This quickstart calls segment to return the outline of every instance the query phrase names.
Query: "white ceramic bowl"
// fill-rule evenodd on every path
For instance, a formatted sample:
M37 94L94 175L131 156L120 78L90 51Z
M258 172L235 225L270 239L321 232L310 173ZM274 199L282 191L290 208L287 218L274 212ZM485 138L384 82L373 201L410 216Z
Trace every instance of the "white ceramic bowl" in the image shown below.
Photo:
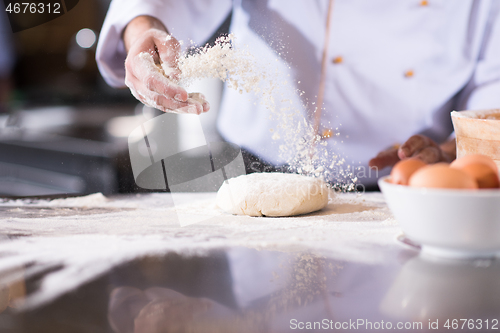
M463 190L424 188L418 188L393 184L388 181L389 176L379 179L378 183L388 205L406 236L413 241L422 245L423 252L434 255L449 257L490 257L500 253L500 189Z
M490 314L500 314L500 262L496 260L475 260L471 261L430 258L423 256L417 256L406 262L379 305L382 313L395 319L428 322L429 318L433 322L437 319L445 321L451 318L484 318Z

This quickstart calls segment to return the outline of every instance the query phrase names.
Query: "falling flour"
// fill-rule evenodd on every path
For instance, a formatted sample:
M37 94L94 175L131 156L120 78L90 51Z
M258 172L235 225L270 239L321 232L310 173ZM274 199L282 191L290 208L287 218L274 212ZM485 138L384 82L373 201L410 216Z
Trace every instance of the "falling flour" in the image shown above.
M256 95L259 101L269 112L269 117L278 123L277 128L270 131L270 140L280 140L279 152L280 158L286 162L286 171L312 176L331 182L334 180L338 182L333 186L335 190L350 191L355 189L356 177L340 168L340 172L332 172L345 162L341 157L334 154L326 148L329 142L323 140L314 130L312 124L302 110L307 110L307 105L294 105L291 99L283 97L292 90L298 97L304 93L291 86L289 78L284 78L283 74L257 61L255 56L246 48L237 44L235 35L232 34L218 38L213 46L207 45L201 48L192 49L189 54L185 54L179 57L178 66L182 76L175 83L185 87L197 79L216 78L226 82L227 86L240 92L252 93ZM168 77L171 69L165 66L155 65L152 56L146 52L140 55L149 65L150 69ZM196 98L191 93L189 98ZM329 143L335 144L334 139Z
M196 79L209 78L216 78L226 82L230 88L237 90L241 93L246 92L260 93L259 84L263 78L261 72L256 69L256 62L254 57L248 50L235 47L235 36L231 35L219 37L213 47L207 45L203 48L195 49L193 53L179 59L179 68L182 74L179 84L183 86L187 86Z

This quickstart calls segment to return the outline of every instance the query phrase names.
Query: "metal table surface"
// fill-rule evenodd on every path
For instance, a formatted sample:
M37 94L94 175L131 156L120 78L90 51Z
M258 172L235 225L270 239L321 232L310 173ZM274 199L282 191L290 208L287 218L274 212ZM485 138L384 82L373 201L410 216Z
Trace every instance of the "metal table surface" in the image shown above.
M214 206L215 194L157 193L109 197L98 194L85 197L53 200L3 200L0 204L0 229L3 236L0 243L0 332L194 332L395 331L473 331L498 330L500 313L500 265L497 259L460 261L445 260L421 255L418 247L405 239L380 194L338 194L324 210L303 216L287 218L259 218L226 215Z

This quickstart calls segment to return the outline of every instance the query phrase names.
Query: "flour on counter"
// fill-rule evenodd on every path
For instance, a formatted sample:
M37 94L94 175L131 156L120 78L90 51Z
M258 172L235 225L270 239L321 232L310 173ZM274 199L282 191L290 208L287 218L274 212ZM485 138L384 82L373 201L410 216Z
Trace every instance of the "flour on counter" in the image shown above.
M116 265L145 255L162 255L172 251L184 254L204 253L213 249L240 247L291 252L308 251L334 258L365 263L380 263L388 251L398 246L394 237L402 232L395 223L380 193L360 195L350 194L340 194L336 196L335 204L331 203L320 211L298 217L274 218L235 216L223 212L215 206L215 193L177 194L182 199L174 205L169 193L152 193L107 198L99 194L77 198L69 198L50 202L46 200L5 201L0 203L0 212L10 210L10 215L0 217L0 231L5 237L0 243L0 271L21 267L30 267L26 272L26 277L36 274L42 269L62 267L47 275L41 282L40 290L27 299L23 306L27 308L44 304L105 272ZM205 218L202 223L180 227L177 218L177 213L199 215ZM42 211L48 208L53 210L50 216L33 214L28 218L23 212L29 209ZM96 210L96 214L80 214L83 208Z
M93 194L81 197L69 198L61 199L57 199L49 201L48 206L78 207L88 207L92 206L95 207L99 207L107 204L109 200L101 193Z

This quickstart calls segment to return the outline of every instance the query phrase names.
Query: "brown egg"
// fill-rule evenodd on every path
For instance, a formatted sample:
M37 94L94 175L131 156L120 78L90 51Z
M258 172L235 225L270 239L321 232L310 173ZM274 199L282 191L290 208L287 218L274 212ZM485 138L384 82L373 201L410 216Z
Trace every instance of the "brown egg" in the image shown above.
M478 188L497 188L500 186L500 182L499 178L498 173L494 170L488 165L481 163L471 163L464 166L460 169L468 174L474 178L478 184Z
M394 184L407 185L410 178L413 173L426 165L423 161L413 158L402 160L395 164L391 172L390 177L392 183Z
M454 168L461 169L466 165L473 163L481 163L485 164L489 166L498 173L498 168L494 160L487 156L479 154L470 154L472 155L467 155L457 159L456 160L452 162L450 166Z
M474 178L465 172L456 168L452 168L446 163L435 164L426 166L418 170L410 177L409 186L431 188L443 188L466 189L474 189L478 188L478 185Z

